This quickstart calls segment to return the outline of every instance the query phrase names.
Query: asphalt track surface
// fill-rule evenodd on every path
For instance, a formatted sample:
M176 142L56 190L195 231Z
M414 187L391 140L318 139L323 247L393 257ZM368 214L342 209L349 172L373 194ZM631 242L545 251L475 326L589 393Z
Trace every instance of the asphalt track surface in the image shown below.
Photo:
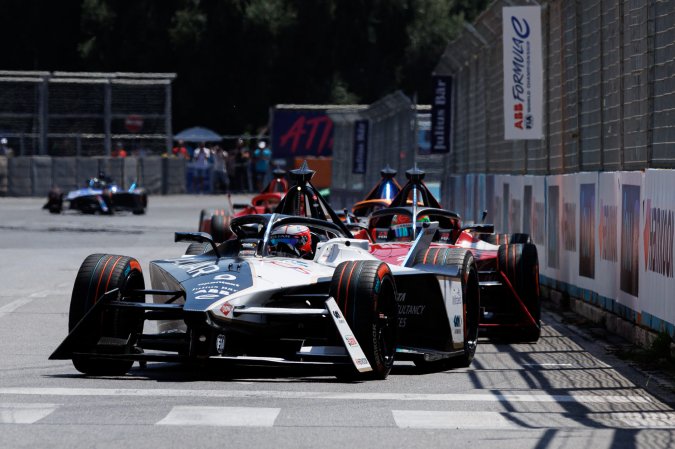
M227 368L202 371L173 364L150 364L142 370L137 364L128 375L119 377L82 377L68 361L48 361L48 356L66 335L68 303L78 267L87 255L99 252L134 256L146 270L150 259L181 256L187 244L173 242L173 231L196 230L200 208L221 206L226 199L213 196L151 196L147 215L86 216L73 213L51 215L41 209L42 199L0 198L0 448L181 448L188 447L277 448L414 448L467 447L508 449L647 448L675 447L675 413L670 405L644 389L650 380L604 352L602 347L561 325L554 314L543 313L543 336L537 344L507 344L481 339L474 363L468 369L423 373L410 364L398 363L386 381L341 383L328 373L294 369Z

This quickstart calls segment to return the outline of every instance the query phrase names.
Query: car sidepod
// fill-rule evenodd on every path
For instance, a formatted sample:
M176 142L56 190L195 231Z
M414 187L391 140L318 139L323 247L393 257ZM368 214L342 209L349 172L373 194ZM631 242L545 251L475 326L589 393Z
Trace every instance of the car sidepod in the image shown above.
M476 267L471 252L463 249L456 248L438 247L429 249L417 255L412 269L400 268L394 270L398 292L397 301L398 306L399 334L397 358L418 361L431 361L454 358L460 360L458 366L468 366L473 357L477 342L480 297Z

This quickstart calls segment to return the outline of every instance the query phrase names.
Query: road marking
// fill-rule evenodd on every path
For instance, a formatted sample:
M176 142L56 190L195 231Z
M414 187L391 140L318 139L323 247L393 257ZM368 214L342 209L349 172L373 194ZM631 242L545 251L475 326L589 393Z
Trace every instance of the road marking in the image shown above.
M280 411L278 408L234 407L192 406L174 406L166 417L155 424L161 425L193 425L235 427L272 427Z
M0 423L5 424L31 424L42 419L52 413L57 408L57 404L33 403L27 403L23 404L13 403L0 403Z
M31 302L33 299L22 298L24 299L19 299L9 303L1 307L0 308L0 318L8 314L13 312L17 309Z
M615 404L652 403L651 397L636 395L595 395L581 394L559 395L524 393L492 393L424 394L402 393L355 393L284 391L262 390L249 391L245 390L200 390L178 389L121 389L89 388L33 388L15 387L13 388L0 388L0 395L35 395L58 396L116 396L139 397L200 397L223 398L250 398L344 400L388 401L424 401L459 402L520 402L543 403L611 403Z
M50 294L51 293L56 293L51 290L41 290L43 291L36 292L29 295L30 298L43 298Z
M433 411L411 410L392 410L393 416L397 426L401 428L424 429L513 429L518 427L503 417L502 414L497 412L473 412L451 411Z
M524 363L520 365L523 366L532 366L553 367L570 367L574 365L570 363Z

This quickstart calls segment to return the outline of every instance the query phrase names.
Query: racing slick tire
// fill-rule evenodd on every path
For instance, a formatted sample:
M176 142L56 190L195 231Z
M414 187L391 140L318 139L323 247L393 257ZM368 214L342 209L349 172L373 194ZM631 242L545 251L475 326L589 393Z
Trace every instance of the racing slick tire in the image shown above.
M532 241L529 234L523 233L515 233L511 234L479 234L477 237L484 241L495 245L510 244L519 244L532 243Z
M540 338L541 326L540 322L541 310L539 280L539 271L538 256L536 246L530 242L524 244L512 244L500 245L497 256L498 268L506 275L514 289L535 321L536 325L517 328L513 334L509 335L509 340L520 342L535 342Z
M193 242L187 248L185 252L185 255L200 255L206 253L211 247L209 243L205 243Z
M214 214L211 218L211 235L214 241L218 243L222 243L230 238L232 234L232 232L229 226L230 216L226 215Z
M396 288L394 279L387 264L381 261L346 261L339 264L334 273L330 288L330 294L336 301L373 370L367 373L360 373L352 366L337 373L337 377L344 380L365 379L385 379L393 367L396 344L398 311L396 301Z
M427 361L420 359L414 361L415 365L424 370L437 371L470 366L475 354L478 341L480 310L480 292L477 267L472 252L462 248L430 248L417 256L415 264L448 265L457 267L462 289L462 309L463 313L462 320L464 324L464 343L462 355L435 361Z
M123 296L127 296L131 290L144 289L144 280L140 265L134 258L107 254L92 254L84 260L78 272L73 289L69 311L69 332L71 332L80 321L106 291L118 288ZM110 337L118 339L127 339L133 334L142 332L143 319L138 311L102 310L100 317L93 317L82 331L81 336L73 352L94 352L101 337ZM129 371L134 362L129 360L108 360L82 355L74 355L72 361L77 370L88 375L122 375ZM134 302L144 302L144 295L128 298Z
M209 234L211 233L211 218L213 214L213 211L209 209L202 209L200 213L198 232L205 232Z

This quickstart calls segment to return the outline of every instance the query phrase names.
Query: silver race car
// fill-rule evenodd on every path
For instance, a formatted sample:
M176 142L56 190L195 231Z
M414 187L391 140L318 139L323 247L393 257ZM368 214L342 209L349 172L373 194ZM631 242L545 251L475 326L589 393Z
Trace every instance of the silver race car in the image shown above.
M389 265L372 254L370 241L355 239L310 183L311 171L304 167L293 172L295 183L274 213L233 218L230 225L235 237L218 245L208 234L197 232L176 233L174 240L192 242L186 256L150 262L151 289L146 289L139 262L130 257L97 253L86 258L77 274L70 304L68 336L49 358L72 360L77 371L92 375L116 375L128 372L134 361L237 362L248 364L301 364L330 365L338 377L385 379L396 359L408 359L427 366L469 366L475 351L478 331L479 297L478 276L470 251L448 248L439 263L430 264L421 257L430 244L437 227L432 223L422 230L399 265ZM156 320L157 333L145 333L144 321Z

